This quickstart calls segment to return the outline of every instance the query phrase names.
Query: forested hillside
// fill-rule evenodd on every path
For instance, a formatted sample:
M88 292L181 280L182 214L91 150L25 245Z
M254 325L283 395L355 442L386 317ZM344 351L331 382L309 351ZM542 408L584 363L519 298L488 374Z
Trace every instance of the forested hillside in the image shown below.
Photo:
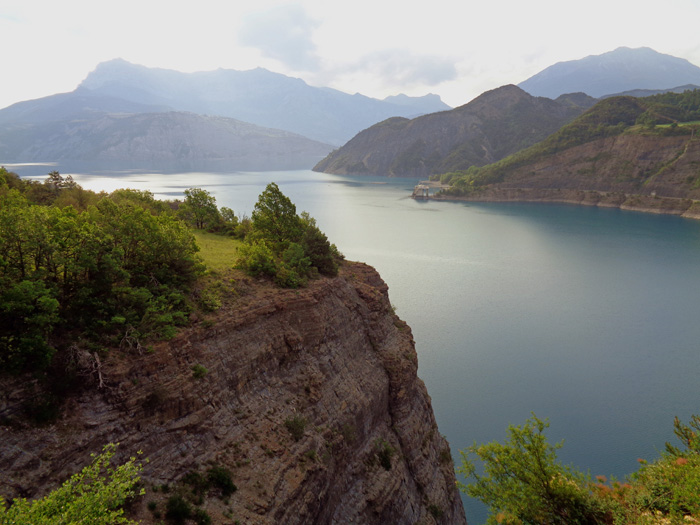
M622 199L631 194L682 199L695 199L700 197L700 141L698 137L700 126L700 89L679 94L667 93L644 98L616 97L603 100L579 117L539 143L492 164L460 171L446 172L434 178L451 185L444 195L477 198L487 192L519 189L532 190L585 190L620 194ZM494 199L519 200L512 190L509 196L493 195Z

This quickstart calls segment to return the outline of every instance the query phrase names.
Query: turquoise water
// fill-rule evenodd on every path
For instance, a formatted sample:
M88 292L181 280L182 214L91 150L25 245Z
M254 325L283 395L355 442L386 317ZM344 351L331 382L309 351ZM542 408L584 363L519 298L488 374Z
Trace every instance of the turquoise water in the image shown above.
M74 175L85 188L110 190L120 187L150 188L159 197L180 197L185 187L204 187L217 197L217 204L248 215L266 183L275 180L301 211L306 210L317 219L319 226L349 259L367 262L380 270L398 314L412 326L419 359L419 375L427 385L441 432L447 436L454 454L475 441L503 440L507 425L522 423L532 412L551 421L550 441L566 440L559 458L593 474L622 476L637 469L637 458L653 459L672 436L673 417L700 413L700 326L696 307L700 298L700 221L607 209L552 205L419 202L409 199L414 180L339 177L306 171L216 174L127 174L114 178ZM478 503L464 499L469 523L476 524L485 521L485 509Z

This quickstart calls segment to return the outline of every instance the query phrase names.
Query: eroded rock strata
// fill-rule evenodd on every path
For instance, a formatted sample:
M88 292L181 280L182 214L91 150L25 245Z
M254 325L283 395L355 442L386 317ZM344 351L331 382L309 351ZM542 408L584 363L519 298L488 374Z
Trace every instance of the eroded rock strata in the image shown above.
M7 424L0 429L0 493L7 497L41 495L81 468L107 442L118 442L120 461L140 450L149 460L143 472L148 495L130 509L133 517L149 524L154 515L145 508L148 500L161 504L165 496L151 489L166 484L174 487L186 473L214 464L231 469L237 490L227 502L208 496L201 505L215 523L288 524L365 524L466 523L447 442L439 433L425 386L417 376L417 358L410 328L393 314L386 285L370 266L346 262L337 278L316 280L303 290L282 290L241 277L235 282L239 295L212 318L195 324L170 341L156 346L151 353L114 353L102 363L103 389L90 379L83 390L67 399L59 422L39 428L17 423L14 416L29 391L27 381L4 380L0 409ZM305 422L300 439L295 440L285 422L294 419ZM203 377L195 378L194 365L207 369Z

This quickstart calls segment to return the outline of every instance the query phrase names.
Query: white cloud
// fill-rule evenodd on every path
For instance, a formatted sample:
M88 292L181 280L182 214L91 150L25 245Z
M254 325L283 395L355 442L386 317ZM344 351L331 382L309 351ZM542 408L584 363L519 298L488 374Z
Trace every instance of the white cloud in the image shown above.
M316 47L312 39L314 30L319 26L319 22L309 17L305 9L297 3L275 7L267 11L252 13L246 16L238 34L238 41L243 45L257 48L264 56L274 59L293 70L302 71L312 71L318 69L319 61L316 51Z

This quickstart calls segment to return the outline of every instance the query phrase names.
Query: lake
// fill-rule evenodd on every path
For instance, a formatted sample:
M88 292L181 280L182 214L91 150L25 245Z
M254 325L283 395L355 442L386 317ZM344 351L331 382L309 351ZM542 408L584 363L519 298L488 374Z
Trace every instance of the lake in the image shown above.
M217 204L250 215L258 196L268 182L275 181L300 211L308 211L348 259L363 261L377 268L389 287L389 295L399 314L413 329L419 360L419 375L426 383L441 432L448 438L454 455L471 443L505 439L507 425L523 423L531 414L550 419L549 442L565 440L559 458L589 473L622 476L637 469L637 458L654 459L673 436L673 418L699 413L700 371L698 304L700 297L700 221L607 209L545 204L486 204L413 201L410 197L415 180L334 176L302 170L271 172L141 174L123 173L111 176L73 175L84 188L109 191L121 187L149 189L162 198L181 197L184 189L195 186L205 188L217 198ZM473 525L485 521L486 511L479 503L464 498L468 521Z

